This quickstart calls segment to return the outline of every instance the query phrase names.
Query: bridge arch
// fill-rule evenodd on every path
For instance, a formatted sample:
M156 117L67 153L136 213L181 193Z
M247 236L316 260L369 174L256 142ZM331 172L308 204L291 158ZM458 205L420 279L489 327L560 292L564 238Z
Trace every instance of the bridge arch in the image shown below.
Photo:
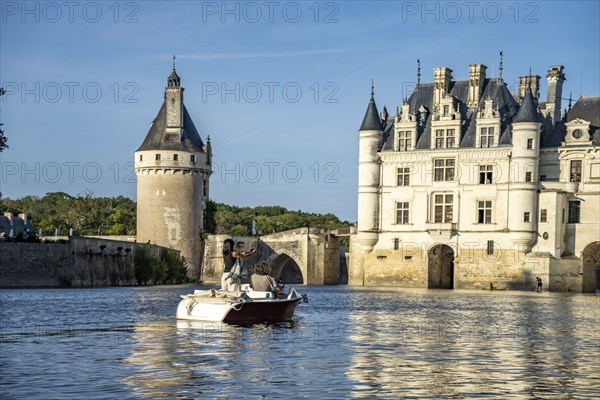
M280 279L287 284L303 284L304 282L302 271L298 263L291 257L285 253L280 253L268 263L271 269L271 276L278 280Z
M582 292L593 293L600 287L599 271L600 265L597 264L600 263L600 241L589 243L582 252L582 269L583 274L582 281Z

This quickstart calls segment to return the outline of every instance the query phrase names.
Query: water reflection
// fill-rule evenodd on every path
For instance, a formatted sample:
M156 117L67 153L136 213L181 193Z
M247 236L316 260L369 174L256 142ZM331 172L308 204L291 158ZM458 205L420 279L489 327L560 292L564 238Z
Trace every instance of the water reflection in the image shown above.
M189 291L186 287L100 289L96 290L0 290L0 398L162 398L301 397L327 399L359 397L398 398L528 398L590 399L600 393L600 296L550 293L368 289L337 287L305 287L312 302L300 306L292 323L242 327L194 321L176 321L174 315L179 295Z
M585 307L592 299L581 296L551 294L533 296L527 293L493 294L445 292L393 291L381 292L375 291L369 296L396 307L380 307L374 304L369 309L351 313L353 366L348 370L348 378L354 381L352 395L356 397L465 398L477 397L552 398L586 398L597 396L600 382L598 315ZM435 308L414 302L435 303Z

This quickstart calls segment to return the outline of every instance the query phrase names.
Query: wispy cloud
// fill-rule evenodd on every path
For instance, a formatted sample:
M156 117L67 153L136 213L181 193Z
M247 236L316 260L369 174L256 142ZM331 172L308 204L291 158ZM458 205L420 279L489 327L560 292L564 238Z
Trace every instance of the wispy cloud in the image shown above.
M290 51L282 52L238 52L216 53L194 54L178 54L175 56L179 59L189 59L212 60L237 59L250 59L273 58L305 57L308 56L318 55L339 54L352 52L357 50L341 49L322 49L320 50ZM160 55L161 58L165 58L165 55Z

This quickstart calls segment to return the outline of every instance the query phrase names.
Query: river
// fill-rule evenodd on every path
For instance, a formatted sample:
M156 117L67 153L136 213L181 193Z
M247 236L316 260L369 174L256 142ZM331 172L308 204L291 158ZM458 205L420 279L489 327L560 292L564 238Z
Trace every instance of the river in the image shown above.
M147 287L86 289L0 289L0 399L220 398L313 398L467 399L474 398L539 399L587 399L600 397L600 297L596 295L500 291L428 290L352 288L344 286L308 286L299 288L309 296L309 304L300 304L293 321L279 324L242 327L214 323L177 321L174 313L180 294L189 293L194 286Z

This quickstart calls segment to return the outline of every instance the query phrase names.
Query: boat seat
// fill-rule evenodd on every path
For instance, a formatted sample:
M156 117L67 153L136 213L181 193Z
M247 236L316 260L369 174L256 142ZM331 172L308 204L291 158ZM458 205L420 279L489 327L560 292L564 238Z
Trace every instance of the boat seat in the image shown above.
M272 292L266 291L258 291L250 290L245 293L251 298L256 299L274 298L274 294Z

